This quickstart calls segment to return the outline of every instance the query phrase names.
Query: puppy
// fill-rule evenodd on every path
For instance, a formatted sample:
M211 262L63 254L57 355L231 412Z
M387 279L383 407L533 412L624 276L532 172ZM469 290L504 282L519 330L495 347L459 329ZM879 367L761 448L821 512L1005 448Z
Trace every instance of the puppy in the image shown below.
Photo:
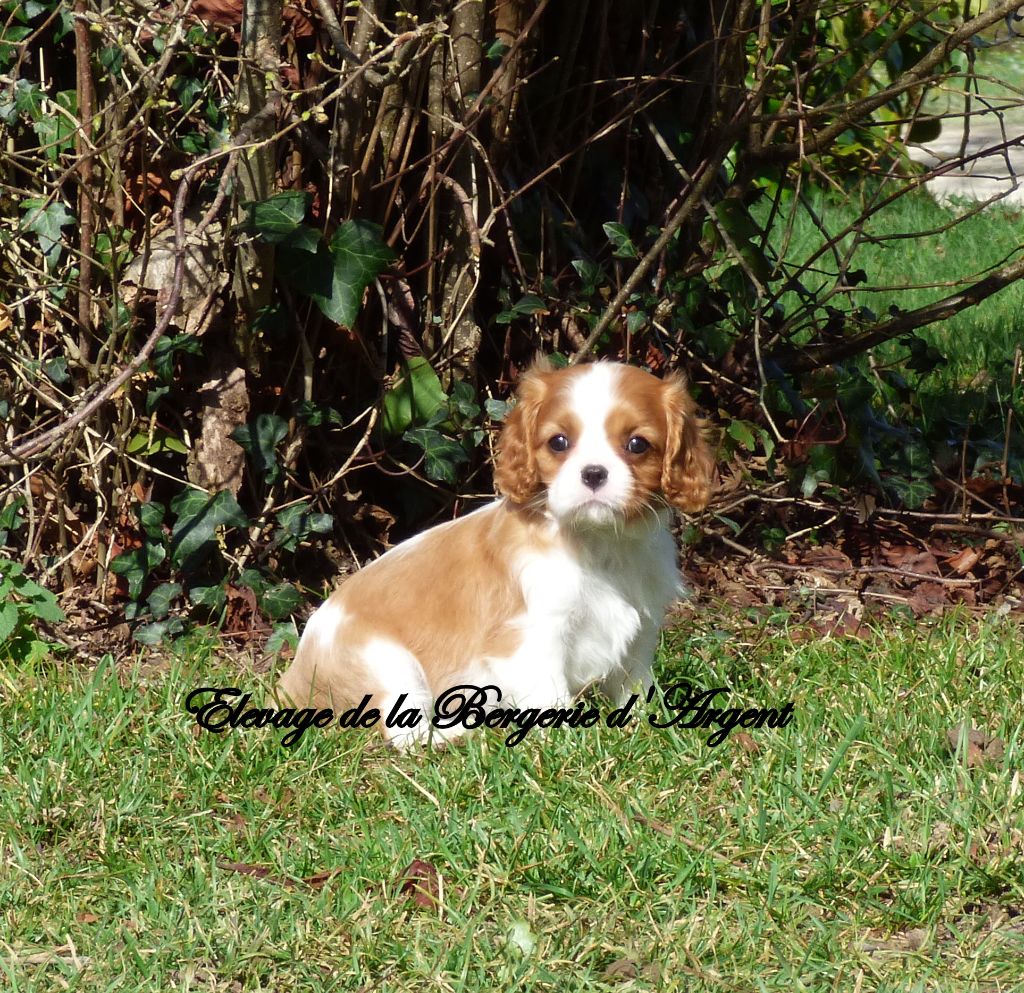
M541 364L525 375L499 441L494 480L503 497L462 518L437 526L393 548L346 581L309 619L293 662L280 681L279 694L297 705L341 709L357 706L367 693L384 718L404 693L402 708L418 708L423 716L418 727L383 729L393 744L402 747L430 736L435 698L459 684L495 685L502 691L501 708L565 707L584 688L594 684L616 704L651 685L652 663L666 609L682 588L669 526L672 506L692 512L707 504L713 467L711 452L702 439L693 402L677 375L662 381L639 368L602 361L555 371Z

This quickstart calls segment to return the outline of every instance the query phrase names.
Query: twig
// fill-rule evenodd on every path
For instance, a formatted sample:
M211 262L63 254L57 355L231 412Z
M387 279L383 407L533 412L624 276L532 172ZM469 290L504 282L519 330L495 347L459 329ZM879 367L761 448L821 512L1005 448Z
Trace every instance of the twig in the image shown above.
M834 344L825 344L807 348L801 353L791 357L775 356L785 371L793 373L808 372L820 367L840 362L910 331L941 320L946 320L958 313L977 304L1024 277L1024 257L1016 262L998 270L964 290L877 324L869 330Z
M770 560L767 567L797 572L812 572L840 576L854 574L882 574L938 583L951 586L969 586L981 584L982 579L953 579L936 575L926 574L885 566L853 566L843 569L823 567L811 564L803 565L796 565Z
M806 153L819 154L827 150L840 135L897 96L925 82L934 69L955 50L985 29L1005 18L1020 6L1019 0L1002 0L970 20L964 21L923 57L917 61L892 84L871 95L844 105L813 108L797 114L785 115L785 119L794 121L819 119L834 115L832 122L819 131L808 131L804 142L777 143L770 146L750 150L751 158L760 163L782 163L797 159ZM777 119L775 115L765 115L758 119L763 123Z
M78 282L79 360L87 368L90 361L92 330L92 265L94 224L92 190L92 131L94 111L94 87L91 69L91 46L88 26L80 16L86 12L86 0L75 0L74 8L77 16L74 25L77 80L78 124L76 131L77 169L79 180L79 278Z

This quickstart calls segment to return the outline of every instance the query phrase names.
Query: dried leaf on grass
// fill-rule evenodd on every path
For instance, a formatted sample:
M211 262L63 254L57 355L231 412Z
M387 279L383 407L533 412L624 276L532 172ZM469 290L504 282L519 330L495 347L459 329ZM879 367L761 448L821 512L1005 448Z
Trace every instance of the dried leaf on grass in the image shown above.
M607 982L624 982L641 978L653 983L659 983L662 977L661 968L657 963L642 963L628 956L625 956L614 961L604 968L602 978Z
M440 906L441 878L435 866L431 863L415 858L405 869L400 877L399 894L407 897L414 905L427 909L435 909Z
M965 747L965 759L968 768L977 768L991 762L996 762L1003 758L1006 744L997 736L989 734L979 729L970 728L966 724L950 729L946 732L948 744L953 754L958 756L961 748ZM966 734L966 743L963 741Z
M275 873L268 867L255 864L217 860L217 865L220 869L254 877L258 879L264 879L274 884L288 887L305 886L311 889L320 889L332 878L340 873L340 869L329 870L316 873L308 877L295 879Z
M887 938L880 938L870 937L863 940L861 944L862 950L872 953L883 952L908 953L920 951L925 947L927 940L927 930L919 928L916 928L896 933Z
M91 958L79 954L74 946L70 944L61 946L46 950L24 953L16 953L18 962L22 965L31 966L40 966L55 962L60 962L79 970L85 969Z

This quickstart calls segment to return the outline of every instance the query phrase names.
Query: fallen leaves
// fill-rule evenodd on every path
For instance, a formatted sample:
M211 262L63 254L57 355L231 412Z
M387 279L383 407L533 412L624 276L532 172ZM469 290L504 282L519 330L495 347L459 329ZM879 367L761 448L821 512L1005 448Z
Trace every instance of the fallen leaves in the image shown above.
M339 869L322 871L305 878L294 878L275 873L270 867L255 864L218 859L216 865L222 870L236 873L267 881L274 884L292 888L303 886L313 890L319 889L343 870Z
M399 893L407 898L413 905L426 909L436 909L441 905L442 882L440 875L433 864L419 859L414 859L405 869L400 877Z
M444 905L444 883L441 875L433 863L420 859L413 859L397 877L397 895L413 907L435 911ZM293 889L301 886L311 890L319 890L342 872L340 868L320 871L309 876L300 878L291 877L274 871L270 866L219 859L215 862L219 869Z
M1005 752L1005 743L998 737L964 724L956 728L949 729L946 733L948 745L954 756L964 755L964 760L968 768L978 768L1001 760Z
M657 962L643 963L633 958L624 956L607 965L603 972L603 979L608 983L626 982L640 978L652 983L660 983L662 979L662 970Z
M889 952L906 954L924 950L927 944L928 932L922 928L914 928L901 932L894 933L887 938L869 937L860 942L862 950L871 953Z
M960 525L924 515L886 516L877 513L865 521L839 510L820 527L807 526L808 507L791 505L761 508L759 528L751 528L752 534L792 534L769 552L755 540L747 548L737 542L736 520L731 528L712 521L702 543L689 548L685 569L694 586L741 608L763 606L782 608L812 626L813 634L834 637L863 636L863 620L898 605L905 607L917 618L936 614L955 606L977 607L998 606L1006 612L1020 610L1024 604L1023 532L980 527L970 521Z

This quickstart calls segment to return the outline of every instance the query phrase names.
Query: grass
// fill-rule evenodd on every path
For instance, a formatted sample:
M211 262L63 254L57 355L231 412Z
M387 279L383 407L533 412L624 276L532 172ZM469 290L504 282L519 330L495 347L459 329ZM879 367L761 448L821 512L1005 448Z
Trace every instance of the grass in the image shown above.
M869 238L858 246L850 270L863 269L867 279L851 296L855 305L867 307L882 319L893 304L907 311L950 295L987 274L988 270L1015 260L1023 248L1020 209L994 205L953 225L960 212L952 206L938 203L924 190L904 196L869 219L864 228ZM1008 368L1021 338L1020 329L1024 314L1024 285L1019 281L971 308L917 332L937 347L949 363L932 374L931 386L938 391L965 387L983 369ZM822 227L833 236L855 221L869 200L867 191L861 187L844 199L816 189L807 198ZM810 212L797 206L787 259L795 263L810 257L826 240ZM833 277L811 273L802 280L811 291L835 283ZM835 264L831 254L825 254L814 267L835 272ZM771 243L781 245L785 224L774 225ZM795 294L784 295L783 304L788 312L796 306ZM756 211L762 221L767 216L769 204L760 204ZM893 348L891 357L906 355L906 348ZM847 237L840 250L852 243ZM842 304L842 296L832 303Z
M326 990L1012 990L1024 972L1024 823L1020 772L1024 750L1024 664L1019 627L1007 620L889 623L868 641L807 640L782 619L733 619L707 610L667 636L660 676L731 687L733 705L795 705L796 721L786 729L753 729L711 749L700 731L633 726L533 733L512 749L498 732L476 732L457 748L399 755L375 746L372 733L314 729L288 751L271 730L200 732L182 706L189 690L201 685L265 686L266 682L195 643L163 669L56 661L0 668L5 740L0 765L0 983L9 991ZM1002 759L973 768L946 746L946 730L965 721L1001 737L1007 748ZM417 858L435 866L440 877L440 905L417 905L399 890L404 869ZM226 863L246 863L294 881L335 870L325 885L292 885L231 870Z

